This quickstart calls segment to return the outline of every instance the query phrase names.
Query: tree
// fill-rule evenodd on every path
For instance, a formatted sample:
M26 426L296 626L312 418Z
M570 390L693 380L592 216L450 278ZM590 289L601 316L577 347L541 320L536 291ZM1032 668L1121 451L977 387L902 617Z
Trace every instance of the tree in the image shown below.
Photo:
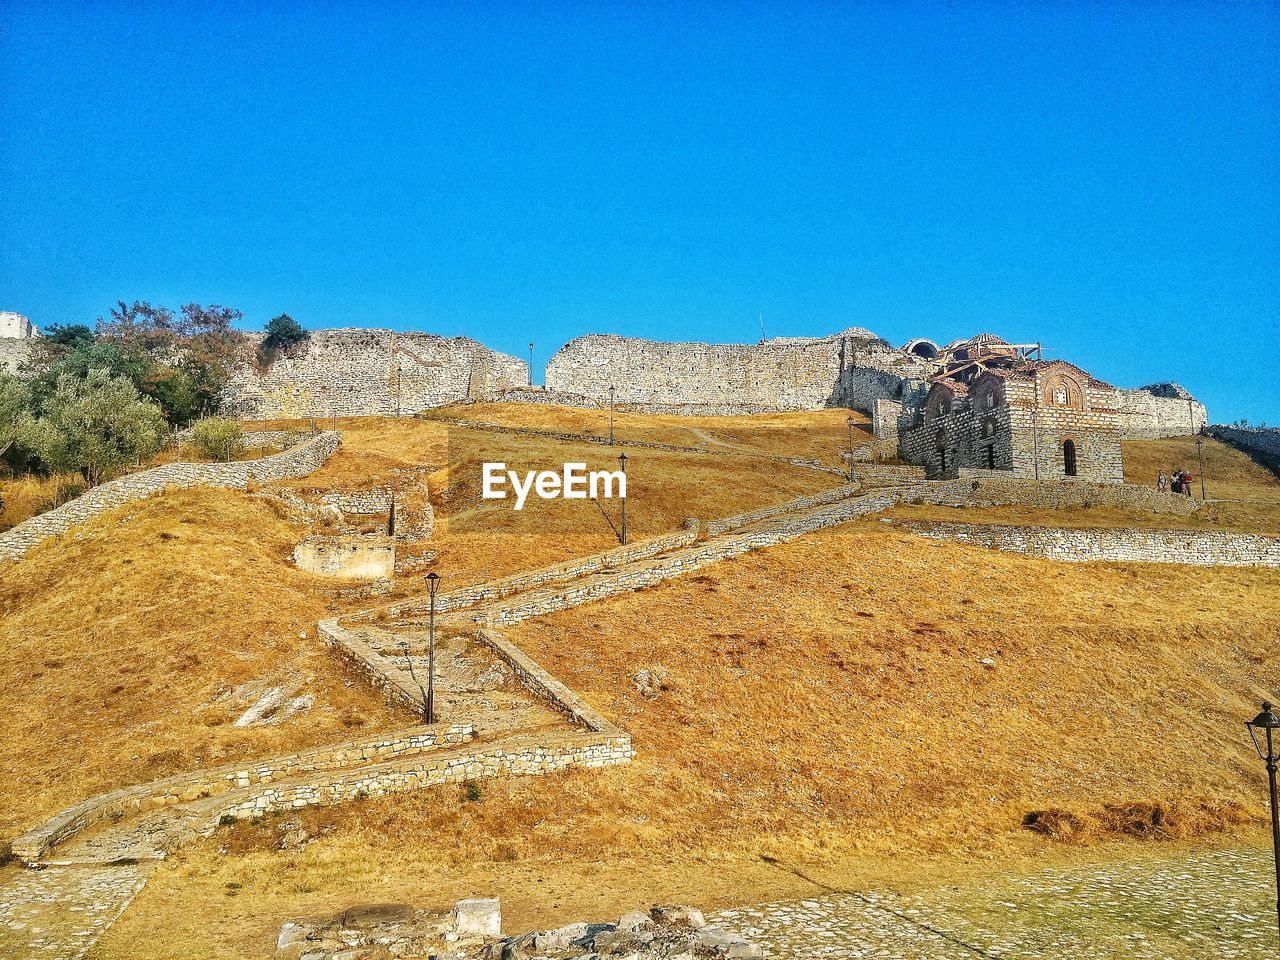
M49 346L71 350L92 344L96 338L95 331L85 324L60 325L56 324L50 326L43 331L42 341Z
M11 374L0 372L0 456L2 456L18 438L26 423L31 419L33 407L33 392L28 382Z
M259 348L259 364L264 367L269 366L280 352L286 352L295 345L309 338L309 332L285 312L273 319L266 325L264 338Z
M52 472L79 471L90 486L96 485L123 466L150 456L159 449L167 430L164 414L155 403L142 397L128 378L112 375L105 369L94 369L82 378L69 374L60 375L53 393L45 399L38 417L27 421L19 433L18 443L34 452Z
M243 427L237 420L220 417L206 417L197 421L191 429L190 442L206 458L222 462L228 462L234 459L243 448Z

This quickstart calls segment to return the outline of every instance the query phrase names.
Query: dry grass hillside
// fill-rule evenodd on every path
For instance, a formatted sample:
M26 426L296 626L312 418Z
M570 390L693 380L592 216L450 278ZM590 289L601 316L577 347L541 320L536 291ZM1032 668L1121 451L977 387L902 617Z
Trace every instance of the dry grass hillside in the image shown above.
M352 682L315 637L315 624L331 607L317 581L285 562L298 536L266 503L227 491L191 490L154 498L102 517L75 537L42 546L21 562L0 564L0 686L9 691L5 735L0 741L0 837L9 836L74 802L113 788L211 764L349 738L363 731L404 723L361 683ZM256 698L237 686L297 684L299 695L314 694L315 706L285 723L238 728L231 725Z
M308 529L285 519L260 497L227 491L191 490L154 498L112 512L74 535L46 543L20 562L0 564L0 681L10 692L10 725L0 747L0 841L75 802L103 791L210 764L344 740L370 730L412 722L408 714L390 712L315 639L315 622L327 615L350 612L376 602L342 594L342 584L298 572L288 558ZM437 421L367 419L340 422L345 446L322 470L289 484L297 489L362 489L418 471L428 473L443 520L429 546L449 588L610 548L617 540L594 503L537 503L524 514L477 503L475 445L454 437L455 463L475 473L449 498L449 445L446 427ZM631 466L630 535L634 539L676 529L686 516L713 517L773 504L840 483L837 477L756 458L644 451ZM600 457L601 447L479 433L484 451L517 463L543 465ZM231 724L250 704L253 689L283 684L316 696L315 707L281 724L236 728ZM422 581L417 576L401 579L391 597L419 591Z
M445 906L452 897L501 892L523 924L547 924L681 895L711 904L807 892L788 874L764 869L762 856L824 871L870 871L891 885L937 858L1051 856L1111 837L1193 837L1260 817L1259 772L1240 723L1257 709L1280 660L1280 571L1062 564L912 538L870 520L746 556L643 591L543 618L508 631L512 639L632 734L639 757L626 768L484 784L478 803L450 788L299 814L314 841L301 852L280 853L278 824L239 827L181 855L108 936L103 956L124 956L142 930L159 931L167 944L200 943L225 957L262 956L280 922L366 900L400 900ZM666 688L650 701L631 682L640 667L663 671ZM1020 826L1032 811L1061 838L1054 840Z

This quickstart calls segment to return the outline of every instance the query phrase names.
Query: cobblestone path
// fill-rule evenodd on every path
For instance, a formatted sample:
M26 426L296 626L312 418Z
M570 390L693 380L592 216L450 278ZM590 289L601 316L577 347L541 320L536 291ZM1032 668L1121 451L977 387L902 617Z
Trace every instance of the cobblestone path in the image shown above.
M51 867L38 870L10 870L0 874L0 958L48 958L54 960L79 960L141 890L151 875L154 863L136 865Z
M826 958L873 958L877 960L971 960L975 958L1083 960L1118 957L1130 960L1273 960L1277 953L1274 876L1269 849L1218 850L1170 860L1144 859L1102 867L1052 870L938 890L913 897L884 892L836 892L815 898L723 911L714 918L764 946L775 960L822 960Z

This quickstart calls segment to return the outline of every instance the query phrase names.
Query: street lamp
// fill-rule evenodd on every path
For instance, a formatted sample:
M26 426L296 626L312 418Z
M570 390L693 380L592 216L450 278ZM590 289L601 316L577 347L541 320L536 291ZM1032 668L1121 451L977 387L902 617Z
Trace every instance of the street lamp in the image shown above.
M610 403L609 412L609 444L614 446L614 408L616 387L612 385L609 388Z
M528 346L530 359L529 362L529 373L530 387L534 386L534 343L531 341Z
M1245 723L1258 756L1265 761L1269 784L1271 817L1277 889L1277 918L1280 925L1280 811L1277 807L1277 761L1273 741L1273 731L1280 728L1280 718L1274 713L1270 702L1263 702L1262 711L1251 721ZM1265 731L1265 753L1258 739L1257 730Z
M1206 494L1204 464L1203 453L1203 439L1197 438L1195 443L1197 450L1201 490L1201 499L1203 504L1206 500Z
M848 479L850 484L854 484L853 435L853 430L854 422L851 415L847 418L848 434Z
M434 625L436 596L441 577L433 571L426 576L429 592L429 650L428 665L429 673L426 700L426 723L431 724L435 722L434 699Z
M625 489L625 481L627 456L624 451L618 458L624 479L622 487L621 510L621 542L623 546L627 545L628 539L627 526L626 505L627 499Z

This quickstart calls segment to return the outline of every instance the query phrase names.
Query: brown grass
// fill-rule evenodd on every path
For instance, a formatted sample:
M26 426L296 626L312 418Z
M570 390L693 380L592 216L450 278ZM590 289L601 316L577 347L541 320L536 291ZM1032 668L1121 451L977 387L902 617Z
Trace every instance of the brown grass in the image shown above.
M879 883L909 875L911 863L1045 855L1044 841L1022 824L1032 811L1071 811L1088 846L1111 837L1189 837L1262 816L1257 764L1239 724L1265 695L1280 654L1280 571L1065 565L907 537L870 521L752 554L641 592L553 615L510 631L510 637L633 735L639 757L626 768L484 784L482 801L468 804L455 790L428 791L300 816L317 841L300 854L277 853L272 828L242 828L235 857L218 853L231 837L185 852L160 893L147 892L108 940L119 951L130 931L180 916L190 932L215 930L220 954L249 957L284 920L367 899L400 899L443 908L457 891L511 895L524 923L555 923L584 908L583 876L606 874L589 905L604 915L684 891L705 904L811 892L776 874L770 887L758 874L762 856L825 870L880 864ZM668 689L649 701L629 681L640 666L662 666ZM254 917L216 893L216 882L253 890ZM732 893L709 881L716 876L738 880Z
M227 491L194 490L153 498L111 513L78 533L43 545L20 563L0 565L0 681L13 691L13 722L0 749L0 839L95 793L209 764L350 738L375 727L407 723L410 718L389 712L363 683L353 681L315 638L314 624L328 614L350 612L374 601L338 598L334 583L295 571L288 558L306 529L286 522L261 499ZM617 541L594 504L537 501L522 515L505 508L478 507L474 477L459 486L430 546L450 588L609 548ZM754 458L645 451L632 461L629 529L633 540L677 529L685 516L717 516L776 503L839 483L838 478ZM429 472L438 506L449 482L447 430L440 422L367 418L341 422L345 447L319 472L290 483L297 488L363 489L420 469ZM229 725L243 709L216 699L229 689L253 680L285 681L297 677L319 702L310 712L282 725L239 729ZM478 475L477 451L533 466L600 457L599 447L483 434L483 452L454 433L455 467ZM400 581L391 598L419 591L418 576Z
M0 836L10 835L73 803L112 788L212 764L350 738L366 730L406 723L360 682L352 682L315 637L315 623L332 608L319 581L286 563L298 534L263 503L228 491L194 490L153 498L103 517L83 531L83 539L65 538L38 548L20 563L0 565L0 683L8 692L5 738L0 738ZM282 682L295 677L318 701L310 711L279 725L235 729L231 723L246 706L214 701L231 688L258 678Z

